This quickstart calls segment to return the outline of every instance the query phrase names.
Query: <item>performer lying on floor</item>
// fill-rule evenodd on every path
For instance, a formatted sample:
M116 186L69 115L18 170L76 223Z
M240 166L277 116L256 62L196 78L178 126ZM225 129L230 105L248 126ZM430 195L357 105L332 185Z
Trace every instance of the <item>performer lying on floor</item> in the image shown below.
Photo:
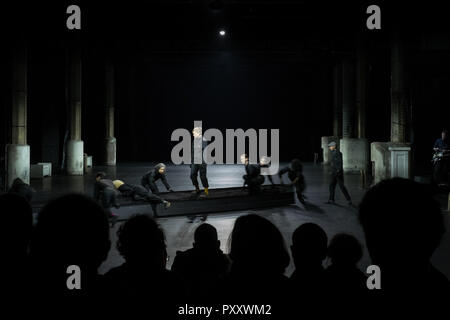
M113 182L112 180L106 178L106 174L103 172L97 172L94 187L94 198L103 208L107 215L112 227L114 226L119 216L113 214L110 209L114 206L117 210L120 207L116 200L116 193Z
M298 200L304 205L307 205L304 198L303 193L305 189L305 182L304 177L302 172L303 170L303 165L299 159L293 159L288 167L281 169L278 174L281 182L283 184L282 178L283 174L288 173L288 177L291 181L291 185L295 187Z
M156 183L160 179L164 185L169 192L173 192L173 191L167 181L165 173L166 171L166 165L163 163L158 163L153 169L149 171L142 177L141 181L141 185L147 189L147 190L152 192L152 193L157 194L160 192Z
M151 206L155 217L157 217L157 204L163 203L165 208L170 207L171 203L154 194L150 193L147 189L142 186L138 185L128 184L120 180L114 180L113 183L114 186L123 196L128 197L135 201L144 201L149 202Z

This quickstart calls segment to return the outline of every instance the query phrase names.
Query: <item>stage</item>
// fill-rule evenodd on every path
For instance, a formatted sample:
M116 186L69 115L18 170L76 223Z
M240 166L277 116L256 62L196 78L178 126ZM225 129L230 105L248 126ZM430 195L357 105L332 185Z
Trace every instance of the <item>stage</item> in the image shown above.
M324 203L328 197L329 168L307 162L304 166L304 173L307 186L305 194L307 198L308 207L304 208L291 194L293 204L255 209L250 208L234 211L222 210L209 214L207 222L217 227L222 250L228 252L228 237L231 231L235 220L238 216L250 213L256 213L270 219L281 231L288 247L291 243L292 232L301 224L307 222L313 222L322 226L330 238L337 233L344 232L353 234L364 244L364 237L357 218L357 208L353 207L348 207L340 191L336 191L336 205L329 205ZM124 180L128 183L139 184L141 176L155 164L149 163L127 163L112 167L94 167L85 176L60 176L56 175L42 180L32 180L31 184L37 191L33 204L35 213L48 200L66 193L75 192L91 195L93 191L93 182L97 171L106 171L111 178ZM192 246L194 231L200 223L200 218L196 219L194 223L188 223L188 219L184 216L159 217L157 220L166 233L169 258L168 265L172 263L177 250L184 250ZM208 167L208 176L212 195L215 188L237 188L242 186L242 177L244 170L243 165L214 165ZM179 166L167 165L167 178L174 191L193 190L189 176L189 166ZM433 258L434 264L450 277L450 270L445 269L450 263L450 258L447 254L450 250L450 237L448 232ZM119 221L111 232L112 248L107 259L100 269L101 273L107 271L110 267L118 265L123 261L115 248L116 230L123 222ZM113 211L123 219L135 213L150 213L151 209L149 205L138 202L130 204L128 200L120 209ZM360 185L360 177L356 175L346 175L345 179L347 187L357 207L364 193ZM369 265L370 261L366 249L364 249L364 256L360 263L361 267ZM444 212L446 227L450 228L448 212ZM285 274L289 275L292 271L292 260ZM164 186L158 182L161 191L165 191ZM279 183L278 177L274 177L274 182ZM446 199L441 199L444 207ZM289 181L284 177L284 183ZM265 184L269 188L267 180Z

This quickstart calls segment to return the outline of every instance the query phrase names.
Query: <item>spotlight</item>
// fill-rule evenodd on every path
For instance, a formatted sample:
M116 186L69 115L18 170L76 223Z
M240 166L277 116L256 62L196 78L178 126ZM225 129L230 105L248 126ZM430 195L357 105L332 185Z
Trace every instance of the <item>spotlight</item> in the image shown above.
M219 35L222 37L224 37L226 35L226 31L222 29L219 31Z

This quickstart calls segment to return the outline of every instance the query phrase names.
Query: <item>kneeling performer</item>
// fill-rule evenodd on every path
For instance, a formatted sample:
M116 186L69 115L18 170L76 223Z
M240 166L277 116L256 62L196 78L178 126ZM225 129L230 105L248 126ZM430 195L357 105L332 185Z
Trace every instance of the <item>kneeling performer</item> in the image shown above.
M288 173L288 177L291 182L291 185L295 187L297 198L305 207L306 203L303 194L305 187L305 182L303 174L303 165L299 159L293 159L288 167L281 169L278 174L281 182L283 182L282 178L283 174Z
M243 154L241 157L241 161L245 166L246 173L243 177L244 181L244 187L247 186L250 194L254 194L261 191L261 187L265 180L264 176L261 175L261 164L249 164L249 158L247 154Z
M141 181L141 185L147 189L149 191L150 191L155 194L159 193L158 185L157 187L156 183L160 179L164 185L169 192L173 192L173 191L167 181L165 173L166 171L166 165L163 163L158 163L153 169L149 171L142 177Z

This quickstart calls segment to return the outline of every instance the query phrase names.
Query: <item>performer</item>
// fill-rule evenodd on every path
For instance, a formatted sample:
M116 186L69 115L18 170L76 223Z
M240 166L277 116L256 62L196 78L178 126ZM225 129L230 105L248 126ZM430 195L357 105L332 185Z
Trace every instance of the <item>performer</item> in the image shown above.
M173 192L173 191L167 181L165 173L166 171L166 165L163 163L158 163L153 169L149 171L142 177L141 181L141 185L147 189L147 190L153 192L151 193L158 194L159 190L156 184L156 181L161 180L164 185L169 192Z
M165 209L170 207L171 203L152 193L142 186L138 185L128 184L120 180L114 180L113 183L114 186L123 196L131 198L133 201L137 201L141 200L150 203L155 217L158 217L157 210L157 204L163 203Z
M305 180L303 174L303 165L299 159L293 159L288 167L281 169L278 174L281 182L283 184L282 176L287 172L289 178L291 182L291 185L295 187L297 197L300 202L305 206L306 206L305 198L303 194L306 187Z
M31 203L31 201L34 195L35 191L30 185L25 183L22 179L18 178L15 178L8 192L9 193L17 194L23 197L27 200L28 203Z
M441 138L439 138L435 141L434 148L435 153L433 157L433 172L432 177L434 182L441 185L444 185L448 183L448 171L450 156L450 143L448 140L448 132L444 129L441 133Z
M245 165L245 169L246 173L243 177L244 183L244 188L246 185L249 191L249 194L255 194L261 192L261 187L264 182L264 176L261 175L261 164L249 164L249 158L247 154L243 154L241 157L241 162Z
M342 157L342 153L338 150L336 146L336 142L333 141L328 144L329 149L332 154L331 158L332 158L331 162L332 170L331 181L329 187L329 200L326 202L329 204L335 204L335 192L336 184L338 184L348 203L351 207L352 203L351 198L344 184L343 162Z
M270 162L272 162L266 156L262 156L260 160L260 168L266 168L270 166ZM275 185L273 181L272 175L267 175L267 177L273 188Z
M118 218L119 217L111 212L111 208L114 207L117 209L120 208L116 200L116 192L112 180L106 178L106 174L103 172L98 172L96 175L94 187L94 199L102 206L106 213L110 222L112 228L115 224Z
M209 189L208 191L209 186L207 176L206 177L207 171L207 165L203 158L203 151L207 145L207 141L203 138L202 133L202 127L195 127L192 132L194 138L192 143L191 156L191 164L190 166L191 170L190 177L195 188L194 193L199 194L201 193L199 186L198 179L198 174L200 171L200 179L202 183L203 189L204 187L205 196L209 196ZM201 153L202 151L202 163L198 164L194 163L194 158L195 152L194 147L198 142L202 142L200 144L202 148Z

